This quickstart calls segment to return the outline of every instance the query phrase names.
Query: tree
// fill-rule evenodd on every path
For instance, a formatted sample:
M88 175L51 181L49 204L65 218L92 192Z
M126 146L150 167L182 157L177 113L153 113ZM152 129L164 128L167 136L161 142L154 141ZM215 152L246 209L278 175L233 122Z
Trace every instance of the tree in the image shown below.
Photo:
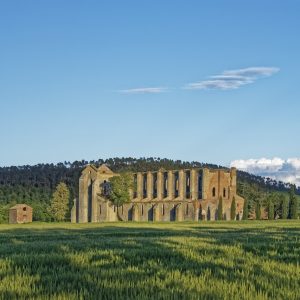
M289 205L287 197L283 195L280 196L281 204L281 217L282 219L286 219L288 218L289 210Z
M272 201L270 199L268 206L268 219L270 220L274 220L274 205Z
M3 223L8 223L9 208L8 205L4 206L6 205L1 205L0 203L0 224Z
M109 198L112 202L112 203L118 207L125 203L130 201L130 191L133 187L133 177L131 174L127 173L123 173L118 176L113 176L110 180L111 190L110 188Z
M242 219L244 220L248 220L249 211L248 208L248 202L246 198L244 202L243 214Z
M297 219L298 217L298 201L295 194L295 187L296 186L292 185L289 192L290 202L290 210L289 215L290 219Z
M57 185L57 186L55 191L52 196L50 210L52 214L55 221L64 221L69 208L69 204L70 194L69 190L66 184L62 182Z
M231 220L235 220L236 218L236 203L235 198L234 196L231 204Z
M256 220L260 220L261 218L261 206L259 201L257 201L256 206Z
M223 201L222 197L219 198L218 211L218 220L223 220Z

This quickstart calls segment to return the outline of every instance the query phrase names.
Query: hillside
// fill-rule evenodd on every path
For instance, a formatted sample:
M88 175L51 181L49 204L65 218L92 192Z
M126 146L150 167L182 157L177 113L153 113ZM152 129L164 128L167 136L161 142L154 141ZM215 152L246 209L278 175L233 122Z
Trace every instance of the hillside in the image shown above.
M56 185L60 182L65 182L68 186L70 190L72 199L78 196L78 179L83 168L88 164L94 164L98 166L103 163L107 164L114 172L159 170L159 168L170 169L175 169L197 167L220 168L224 167L212 164L196 162L176 161L168 159L152 158L111 158L106 160L88 161L84 160L54 164L45 164L4 167L0 168L0 220L5 218L7 208L16 203L27 203L33 206L35 211L34 219L44 221L51 218L47 212L47 208ZM260 198L272 192L282 192L286 193L289 189L290 185L285 183L276 181L247 173L238 171L238 193L248 199L248 203L250 211L258 195ZM300 194L299 187L296 193Z

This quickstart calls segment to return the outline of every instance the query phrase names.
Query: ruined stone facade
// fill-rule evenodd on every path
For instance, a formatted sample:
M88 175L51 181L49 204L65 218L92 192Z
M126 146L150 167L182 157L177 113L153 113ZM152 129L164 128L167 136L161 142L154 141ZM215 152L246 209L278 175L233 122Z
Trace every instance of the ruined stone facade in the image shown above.
M161 170L154 172L142 172L134 173L133 175L136 188L131 193L131 201L119 207L114 206L105 196L106 192L105 190L110 178L117 175L110 170L106 165L101 165L99 168L89 165L83 171L79 181L79 199L74 204L71 215L72 222L84 223L89 222L120 221L187 221L214 220L217 218L219 199L223 198L223 220L230 220L230 211L233 198L235 198L236 204L236 219L241 219L243 211L244 199L236 194L236 184L237 178L235 167L229 170L219 169L206 169L208 168L196 169L173 170L171 171Z
M25 204L18 204L10 208L9 213L9 223L11 224L15 224L28 223L32 222L32 208L29 206Z

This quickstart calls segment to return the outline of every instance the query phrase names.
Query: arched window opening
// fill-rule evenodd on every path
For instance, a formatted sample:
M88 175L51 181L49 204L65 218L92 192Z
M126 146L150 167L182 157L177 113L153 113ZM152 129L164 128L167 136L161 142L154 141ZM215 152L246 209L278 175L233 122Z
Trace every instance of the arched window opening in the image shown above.
M104 181L101 186L102 186L102 192L103 196L108 197L110 195L111 191L111 187L110 183L105 180Z
M163 186L164 192L163 191L164 197L165 199L168 195L168 174L166 171L164 174L163 184L164 182Z
M153 176L153 197L156 198L157 196L157 173L154 173Z
M137 198L137 174L134 174L133 179L133 198Z
M198 175L198 199L202 199L202 182L203 174L203 170L199 170Z
M142 204L141 209L141 213L143 217L144 214L144 206Z
M186 171L186 197L189 198L190 198L190 171L188 171L190 170Z
M215 197L216 195L216 189L217 188L213 187L212 192L212 197Z
M165 207L163 203L162 208L162 215L165 215Z
M147 196L147 174L143 174L143 198L146 198Z
M174 174L174 181L175 193L175 197L178 197L179 195L179 174L180 173L176 172Z
M223 191L223 196L225 199L226 195L226 188L224 188Z

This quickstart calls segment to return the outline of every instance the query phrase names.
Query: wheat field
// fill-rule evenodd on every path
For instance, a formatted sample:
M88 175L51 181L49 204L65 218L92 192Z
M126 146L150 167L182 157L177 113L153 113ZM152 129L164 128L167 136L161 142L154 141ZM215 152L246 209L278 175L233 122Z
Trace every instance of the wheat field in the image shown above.
M300 221L251 221L245 222L156 223L110 223L98 224L36 223L24 225L0 225L0 299L180 299L300 299Z

